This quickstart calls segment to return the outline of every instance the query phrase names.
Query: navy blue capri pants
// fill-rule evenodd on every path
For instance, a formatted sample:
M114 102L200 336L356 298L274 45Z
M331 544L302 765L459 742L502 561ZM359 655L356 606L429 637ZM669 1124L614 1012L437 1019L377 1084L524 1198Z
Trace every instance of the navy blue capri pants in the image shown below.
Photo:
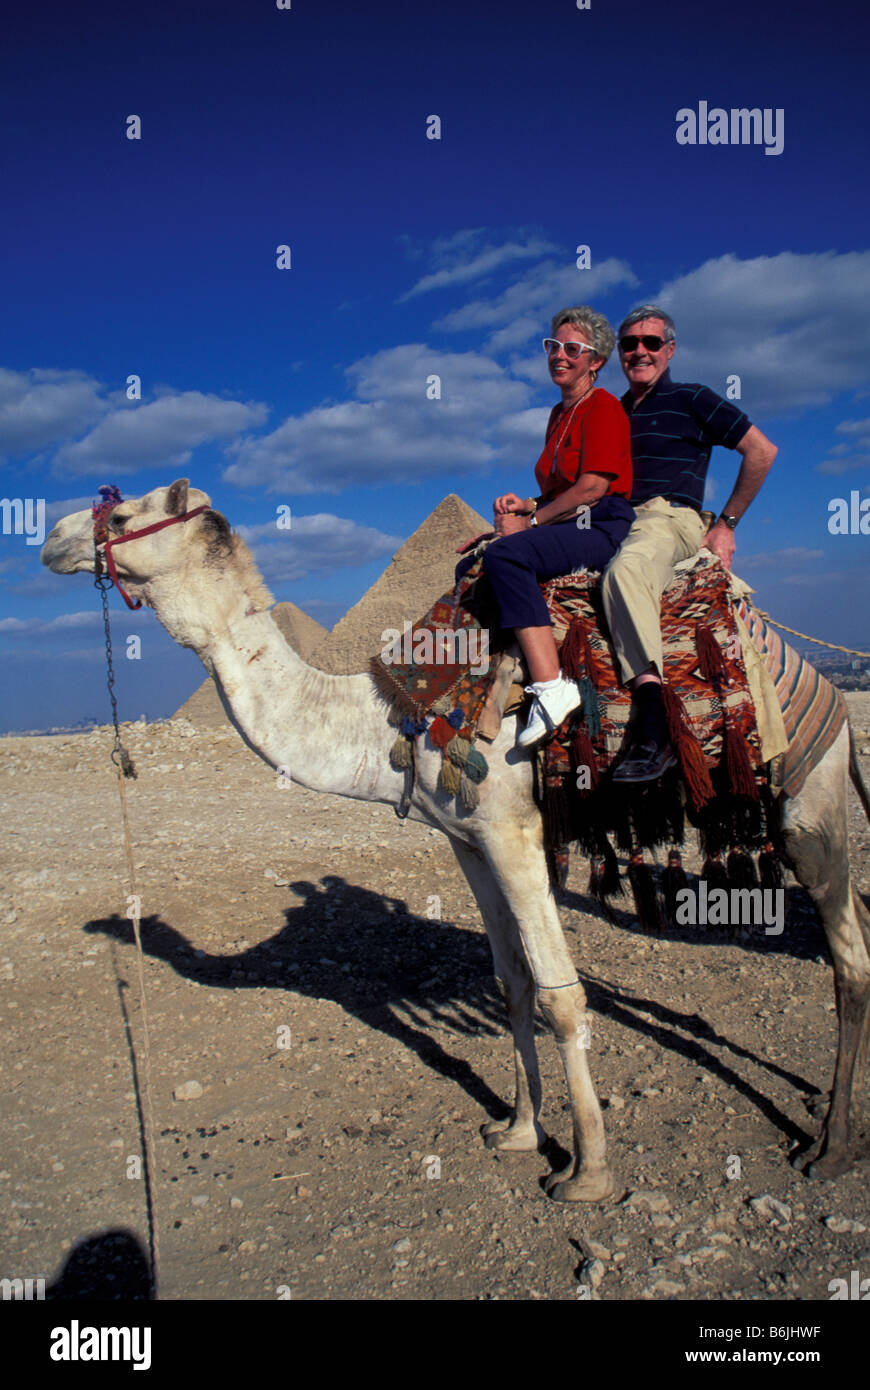
M576 519L531 528L490 542L483 555L483 572L488 578L498 606L501 626L507 628L544 627L550 625L550 616L539 586L540 582L568 574L581 567L602 572L627 535L635 519L635 511L623 496L607 494L592 507L587 528L577 527ZM468 565L465 560L457 568L457 578Z

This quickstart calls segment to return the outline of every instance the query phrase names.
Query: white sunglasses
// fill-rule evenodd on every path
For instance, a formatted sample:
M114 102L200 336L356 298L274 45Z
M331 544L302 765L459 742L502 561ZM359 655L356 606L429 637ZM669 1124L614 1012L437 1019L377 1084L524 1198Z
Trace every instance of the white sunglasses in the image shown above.
M563 342L552 338L543 338L543 348L548 357L554 353L557 349L561 349L569 359L577 359L583 351L595 352L594 347L578 341Z

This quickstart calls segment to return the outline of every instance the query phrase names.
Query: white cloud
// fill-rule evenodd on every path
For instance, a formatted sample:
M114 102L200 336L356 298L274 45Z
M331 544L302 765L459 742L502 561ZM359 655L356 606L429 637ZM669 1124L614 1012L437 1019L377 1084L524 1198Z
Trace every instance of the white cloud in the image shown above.
M522 445L528 451L540 453L543 447L546 427L550 412L550 407L533 407L505 416L496 426L499 437Z
M678 350L671 369L675 380L700 381L725 394L726 377L735 373L741 377L742 404L749 413L795 412L825 404L840 392L857 390L870 382L870 356L859 349L870 304L870 252L785 253L742 260L732 254L708 261L690 273L667 282L654 299L675 318Z
M815 562L824 558L824 550L801 547L792 547L773 551L749 555L739 555L736 561L738 568L751 567L756 569L769 568L781 569L791 565L801 565Z
M824 475L833 476L838 476L860 468L870 468L870 452L861 454L848 455L829 458L817 466L816 471Z
M6 455L15 457L34 453L78 433L98 419L108 408L107 402L100 397L100 384L84 372L33 368L22 372L0 368L0 445Z
M288 419L268 436L242 439L226 451L236 458L223 475L227 481L244 487L259 486L270 492L300 495L317 491L336 492L347 486L406 485L441 473L473 473L504 457L487 437L499 422L526 406L533 391L491 358L473 353L438 352L422 344L410 344L374 353L349 366L346 374L355 387L356 399L320 407ZM441 380L441 400L427 399L427 379L436 374Z
M476 230L458 234L449 240L434 243L430 258L438 265L437 269L423 276L398 300L404 302L420 294L465 284L489 274L516 260L537 258L556 252L559 248L539 235L531 235L526 241L514 240L498 244L480 244L481 232Z
M46 502L45 514L47 526L51 528L61 519L67 516L90 508L96 496L96 490L91 496L82 496L54 501Z
M174 469L184 467L190 459L193 448L210 441L235 436L265 421L268 411L266 405L226 400L212 394L191 391L176 394L168 393L149 403L131 403L110 413L84 438L61 448L55 457L53 469L56 473L123 476L149 466L160 466Z
M816 467L816 471L824 475L837 476L856 469L870 467L870 419L856 420L848 419L836 425L836 433L848 436L848 442L843 442L833 445L829 450L829 457Z
M373 527L361 525L352 520L324 513L292 517L290 530L279 530L274 522L253 526L241 526L236 529L252 550L264 576L270 584L295 581L312 574L333 572L337 569L355 567L394 553L402 543L402 538L384 533Z
M31 636L35 634L50 635L60 632L68 633L72 630L96 628L102 624L102 617L99 611L93 610L61 615L51 619L30 618L25 620L13 617L0 619L0 634L8 636Z
M485 346L490 352L524 345L536 335L545 336L554 312L568 305L589 303L617 285L636 285L637 277L625 262L611 257L594 265L588 270L580 272L572 262L548 260L537 265L502 292L491 297L472 300L438 319L433 327L445 331L492 330Z

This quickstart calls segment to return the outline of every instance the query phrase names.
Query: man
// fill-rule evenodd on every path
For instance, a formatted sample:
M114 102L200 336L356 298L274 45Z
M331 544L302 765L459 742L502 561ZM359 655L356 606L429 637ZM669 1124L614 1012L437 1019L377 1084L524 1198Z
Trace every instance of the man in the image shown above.
M638 517L605 574L602 587L604 607L623 677L632 690L632 720L629 746L614 770L614 781L635 782L653 781L677 761L669 740L661 688L663 659L660 626L660 599L677 563L696 553L703 543L729 568L735 551L734 529L761 487L778 450L741 410L703 385L672 382L668 368L676 346L674 322L656 305L644 305L631 312L619 327L619 358L630 387L621 400L630 422L634 483L630 499ZM717 443L738 451L743 461L727 503L705 538L701 512L706 474L712 449Z

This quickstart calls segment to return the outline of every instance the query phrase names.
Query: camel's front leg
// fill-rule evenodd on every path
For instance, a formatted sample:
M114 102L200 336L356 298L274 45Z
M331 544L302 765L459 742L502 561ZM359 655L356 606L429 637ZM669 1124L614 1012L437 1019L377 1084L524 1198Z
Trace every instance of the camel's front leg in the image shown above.
M549 1179L548 1192L558 1201L602 1201L614 1192L614 1179L606 1161L604 1124L588 1066L590 1032L585 995L570 957L551 890L542 843L541 825L539 821L520 826L503 824L486 826L481 845L496 879L517 922L521 940L533 974L542 1011L554 1034L564 1067L573 1124L573 1161L568 1170Z
M496 982L506 1006L513 1037L516 1082L515 1099L512 1113L507 1119L490 1121L481 1128L488 1148L510 1151L536 1150L544 1141L545 1135L537 1119L541 1101L541 1084L534 1035L535 988L515 919L482 851L451 836L451 843L458 862L476 899L492 950Z

